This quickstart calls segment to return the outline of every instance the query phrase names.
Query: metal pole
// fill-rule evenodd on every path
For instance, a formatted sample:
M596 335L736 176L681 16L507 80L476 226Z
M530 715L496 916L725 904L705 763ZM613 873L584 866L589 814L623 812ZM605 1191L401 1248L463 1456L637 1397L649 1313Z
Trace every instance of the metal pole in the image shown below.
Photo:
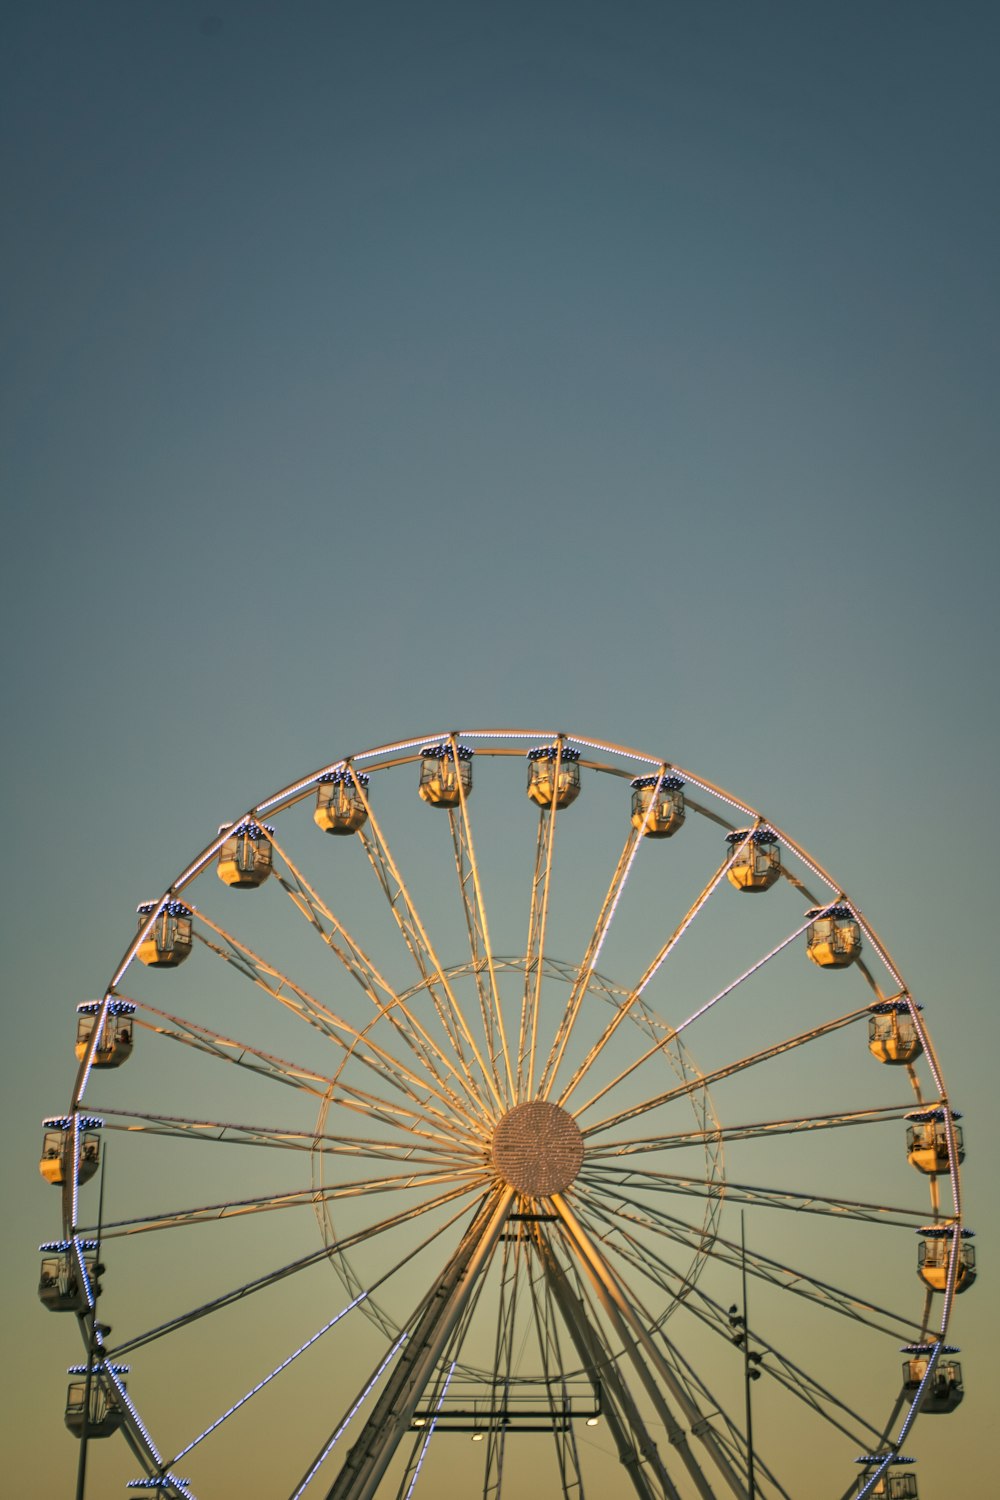
M746 1415L748 1500L755 1500L756 1494L752 1418L750 1340L746 1265L745 1212L741 1210L741 1249L744 1332L743 1348L744 1352L745 1402Z

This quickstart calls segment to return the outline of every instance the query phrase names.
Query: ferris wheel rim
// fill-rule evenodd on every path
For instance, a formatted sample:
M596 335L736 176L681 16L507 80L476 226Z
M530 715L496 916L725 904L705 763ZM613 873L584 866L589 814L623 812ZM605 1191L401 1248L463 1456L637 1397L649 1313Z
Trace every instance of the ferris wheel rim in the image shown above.
M631 768L586 763L589 769L625 777L634 769L649 766L667 769L758 827L765 827L821 881L838 901L848 905L896 988L888 993L869 977L869 984L879 999L904 999L936 1084L941 1108L950 1116L950 1101L927 1028L901 974L871 924L822 866L773 822L745 803L674 762L605 741L549 731L487 729L438 732L412 739L394 741L338 759L295 781L253 806L243 817L256 820L282 812L310 794L325 774L363 764L371 774L420 760L420 747L456 738L477 742L474 747L481 755L516 754L518 750L501 750L497 742L555 741L633 762ZM237 820L224 826L156 901L146 933L167 901L179 899L211 863L225 841L227 831L236 826ZM141 928L125 951L105 994L99 1016L102 1020L110 1003L121 994L118 987L137 954L145 932ZM79 1115L88 1085L101 1021L94 1026L94 1043L79 1065L70 1114ZM70 1239L78 1233L77 1186L71 1182L63 1191L64 1231ZM957 1243L962 1224L960 1176L956 1160L949 1171L954 1210L947 1218ZM147 1462L155 1451L144 1445L142 1421L134 1414L137 1430L132 1436ZM944 1337L950 1312L952 1288L948 1286L940 1339ZM689 807L721 824L727 820L689 801ZM181 1480L175 1493L185 1494Z

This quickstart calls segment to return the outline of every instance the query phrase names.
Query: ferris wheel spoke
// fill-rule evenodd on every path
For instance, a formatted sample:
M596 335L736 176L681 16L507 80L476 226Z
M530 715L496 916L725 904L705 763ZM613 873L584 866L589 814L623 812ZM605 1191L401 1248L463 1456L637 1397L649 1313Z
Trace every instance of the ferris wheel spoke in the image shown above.
M423 1077L415 1073L396 1056L374 1042L371 1037L372 1025L384 1015L410 1046L410 1041L397 1023L402 1007L398 997L365 1028L358 1029L268 963L240 940L201 915L201 919L223 940L225 948L196 932L203 945L272 997L284 1008L319 1031L349 1058L355 1056L388 1082L396 1084L414 1100L423 1102L423 1096L430 1094L438 1099L447 1118L456 1114L473 1126L473 1117L462 1099L440 1081L418 1045L411 1048L426 1070ZM462 1081L456 1070L451 1069L460 1085Z
M807 1370L754 1330L753 1336L767 1362L763 1369L793 1396L853 1442L863 1447L881 1439L881 1432L865 1416L832 1391ZM726 1344L732 1345L733 1332L728 1315L719 1303L705 1297L698 1287L682 1305L685 1313L697 1318ZM647 1251L646 1256L635 1256L630 1262L645 1275L657 1281L650 1268L650 1258ZM676 1357L682 1357L674 1345ZM755 1454L755 1461L760 1464L759 1456ZM705 1308L697 1305L700 1299Z
M718 1198L723 1192L730 1204L767 1207L914 1229L926 1218L926 1211L890 1206L816 1194L752 1186L728 1178L723 1189L716 1179L690 1177L643 1170L605 1168L584 1170L579 1179L597 1193L606 1188L623 1192L628 1189L700 1198Z
M803 1269L790 1266L757 1252L748 1251L746 1257L747 1274L764 1283L802 1298L838 1315L866 1325L881 1333L911 1341L918 1331L916 1323L863 1297L813 1276ZM608 1223L622 1221L700 1254L739 1273L743 1264L741 1246L716 1235L708 1243L699 1229L647 1202L638 1205L632 1198L602 1187L599 1196L587 1189L582 1190L588 1210L607 1214Z
M564 741L558 736L556 760L552 781L552 798L549 806L540 808L537 828L535 856L530 897L529 920L524 969L524 979L519 1030L517 1099L531 1099L534 1086L533 1070L537 1047L537 1033L546 947L546 935L558 808L558 798Z
M811 1409L827 1423L860 1446L877 1446L882 1434L864 1415L830 1390L814 1376L754 1330L754 1340L768 1360L764 1368L767 1374L778 1381L791 1395ZM613 1252L624 1259L647 1280L670 1294L677 1281L677 1272L670 1268L665 1276L660 1269L668 1265L647 1246L627 1235L626 1244L616 1243ZM707 1297L695 1286L693 1293L680 1304L685 1313L698 1319L727 1345L731 1345L733 1333L728 1315L719 1303ZM661 1321L651 1325L668 1344ZM683 1359L678 1348L671 1343L674 1358Z
M476 1139L457 1127L448 1135L444 1122L435 1114L430 1115L400 1106L341 1081L331 1102L333 1107L354 1113L398 1129L405 1129L409 1134L429 1143L425 1149L430 1150L447 1148L447 1154L454 1154L463 1148L469 1151L474 1145Z
M247 1123L198 1120L137 1111L111 1109L104 1112L106 1128L134 1134L148 1133L214 1144L230 1144L334 1155L340 1157L356 1156L407 1161L435 1161L438 1157L455 1166L484 1169L483 1150L467 1147L455 1141L436 1144L425 1139L414 1145L408 1132L399 1138L349 1136Z
M603 947L609 932L641 842L639 830L630 826L617 864L588 944L577 978L574 983L539 1081L539 1098L547 1098L569 1041Z
M397 1492L397 1500L411 1500L429 1447L458 1362L453 1359L447 1369L439 1371L434 1382L430 1402L431 1414L426 1420L426 1429L415 1440L410 1458Z
M449 822L452 836L459 886L468 933L490 1067L496 1094L502 1095L509 1106L515 1095L515 1084L496 975L486 907L475 849L465 787L460 775L457 780L459 798L459 811L449 809ZM459 749L456 737L453 733L448 738L456 765ZM498 1043L506 1084L502 1084L498 1069Z
M770 1362L766 1366L766 1373L780 1382L790 1393L857 1444L863 1446L881 1438L881 1432L864 1416L765 1338L755 1329L752 1336ZM648 1245L627 1234L613 1244L613 1253L625 1260L646 1279L670 1296L676 1295L678 1273ZM709 1297L696 1285L680 1305L685 1313L698 1320L720 1338L725 1345L731 1345L733 1332L728 1315L720 1303ZM650 1325L665 1339L661 1320ZM678 1346L672 1343L674 1358L684 1360ZM847 1418L854 1423L854 1427L846 1426ZM592 1232L601 1232L591 1224Z
M683 1097L702 1092L731 1077L798 1048L816 1041L858 1021L869 1014L868 1007L863 1007L789 1037L756 1052L722 1065L705 1074L697 1073L693 1078L616 1113L592 1125L581 1127L589 1145L591 1137L641 1116ZM628 1067L592 1096L573 1113L577 1121L585 1112L618 1087L644 1063L663 1053L677 1034L669 1030L663 1040L648 1049Z
M259 1049L247 1042L228 1037L207 1027L148 1005L136 1008L160 1018L160 1023L143 1021L137 1013L134 1025L160 1038L192 1047L214 1058L272 1081L282 1083L321 1099L326 1099L335 1085L333 1078ZM398 1125L430 1140L455 1141L454 1120L428 1108L409 1107L346 1083L341 1079L337 1082L335 1103L385 1123ZM385 1063L368 1061L381 1081L386 1081Z
M359 777L356 794L367 810L367 825L358 834L394 920L422 978L447 1036L465 1070L472 1100L480 1102L480 1110L484 1113L483 1099L465 1057L462 1038L475 1060L482 1079L500 1110L504 1105L500 1092L486 1066L454 992L404 880Z
M635 1312L634 1295L617 1277L598 1243L594 1242L563 1196L553 1193L551 1200L566 1232L568 1243L582 1266L651 1399L699 1495L713 1500L713 1491L687 1441L687 1431L699 1438L723 1483L738 1496L742 1494L742 1488L714 1431L692 1395L662 1355L648 1328ZM684 1426L667 1402L665 1393L669 1393L680 1412Z
M502 1097L482 1056L445 972L403 879L381 827L372 810L360 778L357 783L357 792L368 813L368 823L358 834L392 915L425 983L436 1012L456 1055L461 1061L470 1099L479 1106L480 1115L485 1116L485 1104L465 1052L466 1044L478 1068L479 1074L499 1108L503 1108Z
M678 1036L716 1005L731 995L742 985L762 970L765 966L786 949L804 933L809 925L808 921L804 921L768 952L758 959L709 1000L699 1007L671 1031L671 1041Z
M912 1111L908 1104L874 1104L867 1109L845 1110L824 1115L801 1115L790 1118L731 1125L713 1125L702 1130L680 1131L664 1131L663 1136L650 1136L629 1142L608 1143L588 1151L588 1161L604 1164L608 1158L623 1157L651 1152L677 1151L685 1146L705 1146L707 1142L720 1142L726 1145L737 1140L762 1140L770 1136L794 1136L812 1131L835 1130L852 1125L884 1125L894 1121L903 1121Z
M227 1420L241 1411L252 1398L258 1395L287 1370L299 1357L310 1349L326 1334L359 1305L364 1297L358 1296L341 1309L266 1375L262 1378L206 1428L177 1452L166 1467L171 1468L205 1440L219 1430Z
M267 1052L248 1043L224 1035L201 1023L194 1022L141 1002L137 1005L136 1026L154 1036L191 1047L217 1059L243 1068L316 1097L323 1098L333 1083L332 1078L304 1065L295 1063ZM153 1021L141 1019L139 1012L159 1018Z
M805 921L768 952L754 962L713 997L704 1003L678 1025L667 1030L663 1038L632 1064L628 1070L620 1075L590 1100L576 1113L581 1113L645 1062L676 1040L685 1030L763 969L765 965L789 947L808 928L809 922ZM635 1113L641 1113L653 1106L650 1100L643 1105L637 1106ZM816 1028L807 1039L812 1039L821 1032ZM629 1112L618 1118L631 1118L633 1113ZM603 1122L595 1129L603 1129L609 1122Z
M294 1362L348 1315L394 1277L414 1259L418 1251L411 1249L311 1335L203 1431L175 1454L167 1467L172 1467L203 1441L217 1431L222 1425L289 1368ZM425 1249L457 1220L457 1214L447 1224L423 1241L419 1249Z
M660 1153L689 1146L703 1147L708 1142L731 1143L736 1141L762 1139L773 1136L808 1133L858 1125L873 1125L905 1119L911 1112L909 1102L900 1105L878 1106L815 1116L804 1116L712 1127L682 1132L665 1132L661 1135L599 1146L587 1151L588 1162L602 1164L619 1157L655 1152Z
M365 1182L360 1180L335 1188L296 1188L283 1192L262 1194L252 1197L146 1215L132 1219L112 1221L102 1227L102 1238L109 1239L236 1218L284 1209L305 1207L385 1192L415 1191L458 1183L456 1191L466 1193L482 1189L487 1180L484 1173L453 1171L401 1175L397 1178L382 1176ZM412 1217L425 1211L435 1200L422 1201L416 1198L409 1211Z
M557 1102L561 1106L565 1107L567 1100L589 1071L626 1017L633 1013L645 990L707 903L710 897L719 887L741 846L737 847L728 854L703 888L680 922L652 960L625 1002L620 1005L589 1053L567 1084ZM651 1056L669 1043L665 1040L645 1056ZM643 1059L639 1059L634 1066L640 1066Z
M373 1495L394 1454L424 1392L452 1343L456 1328L460 1326L469 1303L482 1291L482 1273L494 1252L511 1209L515 1191L512 1187L494 1188L481 1203L455 1252L405 1325L408 1335L404 1349L329 1493L328 1500L346 1500L347 1496ZM348 1419L344 1419L294 1494L300 1495L324 1461ZM350 1410L357 1411L362 1398Z
M468 1205L465 1201L474 1190L468 1186L449 1189L419 1206L416 1213L411 1205L379 1222L340 1236L319 1248L271 1270L163 1323L120 1343L110 1350L108 1357L116 1360L132 1354L138 1349L188 1325L271 1287L315 1265L328 1262L332 1255L345 1253L372 1240L377 1236L412 1224L418 1216L445 1208L457 1202L459 1207L412 1251L408 1251L401 1265L425 1249L468 1214ZM361 1287L359 1301L370 1298L372 1288Z
M363 949L293 863L287 851L275 844L275 848L287 870L287 877L278 870L278 878L295 905L376 1007L411 1048L441 1087L446 1087L443 1075L450 1074L475 1107L479 1108L479 1099L460 1048L456 1053L463 1066L456 1068L449 1056L412 1014ZM412 936L408 929L404 933L409 943ZM365 797L358 782L359 795ZM432 993L437 1008L439 999ZM454 1048L454 1041L449 1032L449 1040ZM367 841L360 835L367 850Z

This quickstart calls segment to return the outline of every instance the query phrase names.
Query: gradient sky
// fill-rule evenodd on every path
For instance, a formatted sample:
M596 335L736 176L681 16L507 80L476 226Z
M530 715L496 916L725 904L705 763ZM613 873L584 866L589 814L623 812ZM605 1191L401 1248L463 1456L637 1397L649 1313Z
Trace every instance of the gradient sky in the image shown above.
M40 1117L69 1102L74 1005L106 984L129 935L135 901L160 891L224 819L335 756L447 724L549 724L661 753L745 797L811 849L866 909L925 1006L969 1144L966 1197L984 1274L955 1314L969 1394L962 1410L917 1435L922 1500L934 1500L959 1473L983 1491L990 1480L998 1216L987 1142L997 1134L995 928L998 493L1000 14L991 3L456 3L189 3L185 0L38 0L6 8L0 57L7 228L2 382L7 818L4 1256L17 1389L4 1408L11 1487L26 1497L68 1493L77 1454L60 1421L69 1332L36 1303L37 1243L57 1232L57 1202L37 1176Z

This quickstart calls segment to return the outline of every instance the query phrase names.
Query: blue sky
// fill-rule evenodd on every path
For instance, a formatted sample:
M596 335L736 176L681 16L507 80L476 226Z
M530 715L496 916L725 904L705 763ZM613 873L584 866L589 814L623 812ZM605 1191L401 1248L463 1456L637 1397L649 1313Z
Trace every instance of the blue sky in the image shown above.
M8 12L2 53L7 235L3 379L7 732L6 1062L9 1315L25 1365L12 1462L23 1494L67 1485L76 1454L56 1438L67 1335L34 1301L35 1245L55 1229L35 1168L39 1116L67 1102L73 1006L108 982L139 899L160 891L224 819L338 754L447 725L539 724L650 749L739 793L809 847L865 907L924 1003L969 1140L968 1201L986 1272L973 1294L977 1324L996 1303L988 1269L998 1226L986 1156L997 1034L991 954L998 617L997 11L991 5L479 4L43 3ZM960 1443L967 1476L986 1482L981 1411L991 1353L962 1299L956 1323L971 1393L962 1411L916 1442L928 1496L942 1490Z

